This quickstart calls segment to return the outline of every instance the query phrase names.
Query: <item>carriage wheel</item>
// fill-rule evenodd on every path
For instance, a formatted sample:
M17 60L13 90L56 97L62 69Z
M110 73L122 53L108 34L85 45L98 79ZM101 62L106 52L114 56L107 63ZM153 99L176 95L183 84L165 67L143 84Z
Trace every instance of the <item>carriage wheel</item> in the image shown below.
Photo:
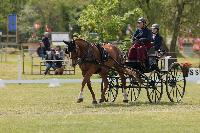
M105 94L105 102L114 102L116 100L118 93L118 88L114 85L114 81L109 81L109 84L108 89ZM105 88L104 87L103 81L101 84L101 89Z
M174 63L170 68L168 73L167 76L166 85L166 89L168 97L169 98L171 102L180 102L183 97L185 93L186 80L184 74L183 75L183 70L182 66L178 63Z
M156 103L160 101L162 97L163 91L163 81L158 71L152 71L150 74L150 75L147 81L147 85L146 89L147 91L147 96L148 98L151 103Z
M104 101L109 102L114 102L116 100L118 93L118 89L116 88L109 88L107 92L105 94L105 98L106 100Z
M129 101L136 101L138 98L140 94L141 88L141 84L138 83L134 78L130 77L129 80L130 80L130 84L127 89L128 97Z

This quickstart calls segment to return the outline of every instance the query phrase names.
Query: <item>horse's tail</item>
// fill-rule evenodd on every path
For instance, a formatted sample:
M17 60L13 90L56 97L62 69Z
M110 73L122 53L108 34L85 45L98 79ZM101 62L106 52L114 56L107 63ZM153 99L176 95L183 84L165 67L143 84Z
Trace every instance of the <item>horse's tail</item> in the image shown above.
M123 71L124 73L124 74L134 77L136 81L139 81L137 82L141 83L144 81L138 76L142 74L138 71L134 69L128 67L124 67Z
M126 57L124 53L120 51L120 50L117 46L113 45L112 45L115 49L117 57L116 55L116 59L115 59L111 57L115 62L116 64L120 66L124 66L126 59Z
M115 59L117 60L113 59L118 66L119 67L121 67L124 74L134 77L138 82L141 82L141 79L138 77L139 75L138 71L129 67L125 66L126 56L126 54L122 53L124 52L121 52L119 48L115 46L118 54L120 56L116 56L119 58Z

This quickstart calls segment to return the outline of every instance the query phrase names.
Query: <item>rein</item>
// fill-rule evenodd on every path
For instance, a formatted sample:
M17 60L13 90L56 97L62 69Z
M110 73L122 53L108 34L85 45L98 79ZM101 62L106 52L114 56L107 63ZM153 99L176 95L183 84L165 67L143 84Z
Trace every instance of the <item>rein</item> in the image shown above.
M92 46L89 42L85 41L84 45L85 43L86 45L83 50L83 54L81 58L80 56L79 59L78 59L76 64L91 63L97 64L103 66L107 67L111 69L114 69L110 67L101 62L96 60L93 53L95 52L90 50L94 50L92 48ZM121 67L125 68L123 64L120 63L111 56L108 57L113 60L115 63ZM76 47L79 47L79 51L80 49L80 47L78 46ZM87 60L88 59L90 60Z
M92 49L92 46L89 42L85 41L86 43L86 45L83 50L82 48L83 51L83 53L82 57L79 57L80 60L79 61L77 64L78 64L81 63L79 64L84 63L89 63L87 62L92 63L97 63L97 61L94 56ZM80 48L78 45L79 49L80 49ZM80 54L79 56L81 56Z

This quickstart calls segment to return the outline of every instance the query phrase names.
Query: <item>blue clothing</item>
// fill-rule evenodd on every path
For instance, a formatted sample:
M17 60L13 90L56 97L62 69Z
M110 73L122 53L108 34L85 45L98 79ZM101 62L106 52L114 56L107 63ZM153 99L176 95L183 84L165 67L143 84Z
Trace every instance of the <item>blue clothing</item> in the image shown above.
M153 43L153 45L156 51L160 49L163 43L163 39L162 36L161 36L158 34L154 35L153 35L152 39Z
M55 62L52 60L55 60L55 56L53 52L54 51L47 51L47 56L46 54L45 60L47 60L46 63L46 69L44 74L46 75L50 69L51 67L55 70L56 69ZM52 61L47 61L50 60Z
M46 63L46 69L44 74L46 75L50 69L52 67L55 71L56 67L55 65L52 61L51 63Z
M150 30L146 27L145 27L141 29L137 29L133 36L133 41L137 40L137 39L142 42L144 43L148 43L152 41L152 34Z
M45 59L45 52L44 48L40 46L37 50L37 52L38 56L42 58L43 59Z

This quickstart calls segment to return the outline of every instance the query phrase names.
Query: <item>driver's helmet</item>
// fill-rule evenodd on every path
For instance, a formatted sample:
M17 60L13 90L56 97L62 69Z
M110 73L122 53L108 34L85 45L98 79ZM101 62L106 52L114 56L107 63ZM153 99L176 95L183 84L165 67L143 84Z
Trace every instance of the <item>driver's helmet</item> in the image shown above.
M144 22L142 23L146 24L146 19L144 17L140 17L137 22Z

